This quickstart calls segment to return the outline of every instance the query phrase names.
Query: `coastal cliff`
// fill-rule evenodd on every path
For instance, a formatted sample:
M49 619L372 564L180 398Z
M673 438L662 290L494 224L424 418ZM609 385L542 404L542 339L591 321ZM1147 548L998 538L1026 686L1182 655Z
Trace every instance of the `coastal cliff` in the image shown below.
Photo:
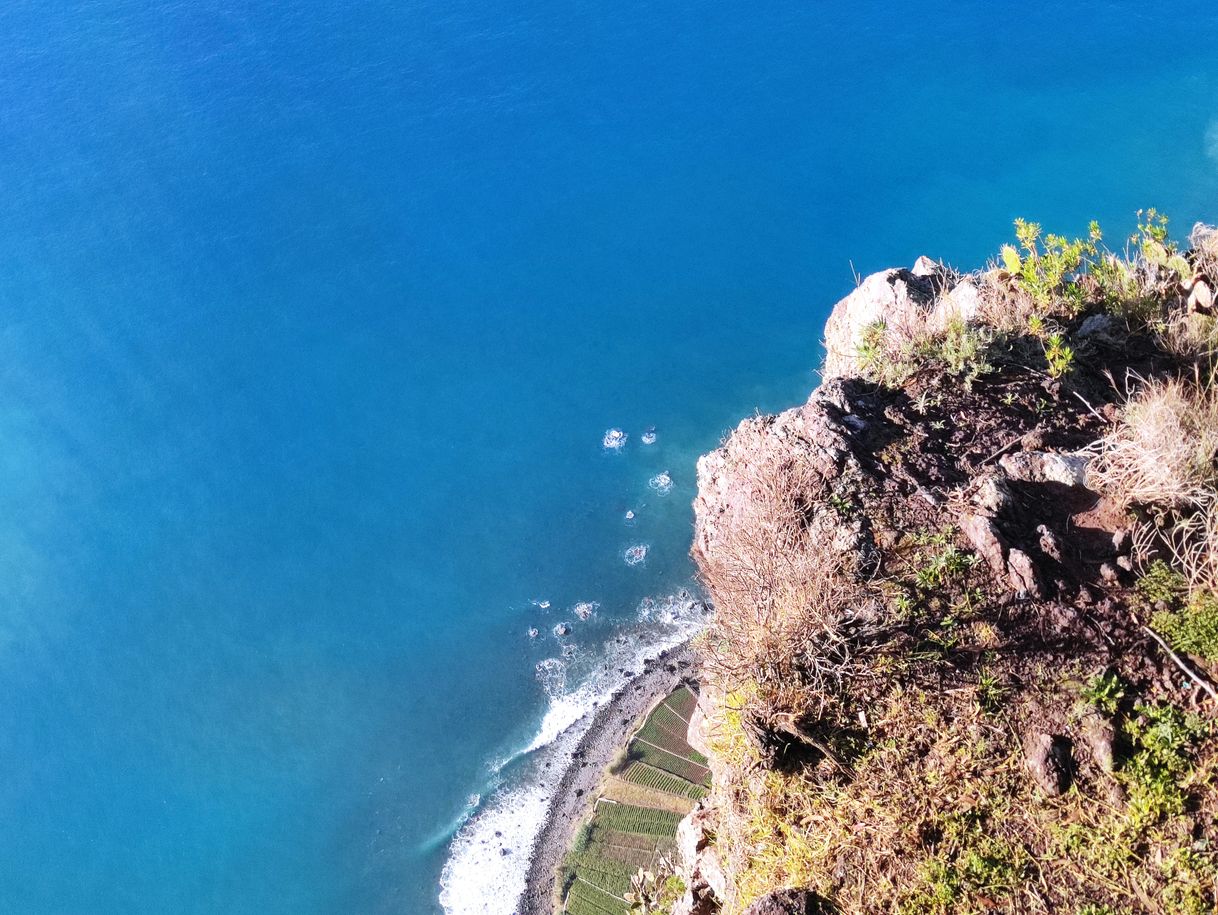
M964 275L929 260L869 276L834 309L826 327L824 381L805 404L776 415L748 418L699 463L693 554L715 610L699 646L703 686L688 741L711 759L713 790L680 826L677 869L685 889L674 915L840 912L1062 912L1096 914L1215 911L1218 751L1213 724L1218 653L1218 421L1212 281L1218 277L1218 235L1199 225L1185 247L1170 242L1165 219L1150 211L1122 253L1108 251L1096 226L1086 239L1069 240L1017 222L1017 239L986 270Z

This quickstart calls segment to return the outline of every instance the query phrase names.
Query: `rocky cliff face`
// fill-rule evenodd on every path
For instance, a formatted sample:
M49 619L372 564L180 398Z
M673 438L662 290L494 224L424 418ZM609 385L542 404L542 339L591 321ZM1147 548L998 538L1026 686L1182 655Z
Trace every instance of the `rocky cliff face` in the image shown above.
M953 370L951 357L912 365L894 386L862 379L868 334L939 340L949 326L970 327L995 307L980 277L962 277L923 259L912 269L875 273L835 308L826 328L826 381L801 407L743 421L720 448L699 460L693 554L717 608L703 648L706 684L689 739L713 759L715 791L682 826L679 852L688 889L678 913L819 911L831 901L841 911L1080 911L1084 904L1112 904L1093 912L1153 910L1155 893L1177 894L1183 906L1212 904L1213 841L1213 791L1186 789L1172 809L1145 810L1152 788L1130 768L1155 765L1146 729L1175 726L1178 737L1206 698L1183 668L1163 653L1145 625L1150 613L1127 504L1098 485L1091 471L1126 397L1125 379L1156 379L1181 372L1182 360L1158 339L1105 314L1075 314L1059 325L1072 362L1066 372L1053 372L1044 337L1026 330L985 337L986 353L970 371ZM1199 735L1172 778L1201 784L1211 770L1209 738ZM1129 862L1149 853L1177 864L1138 868ZM1152 848L1134 833L1154 829L1170 834Z

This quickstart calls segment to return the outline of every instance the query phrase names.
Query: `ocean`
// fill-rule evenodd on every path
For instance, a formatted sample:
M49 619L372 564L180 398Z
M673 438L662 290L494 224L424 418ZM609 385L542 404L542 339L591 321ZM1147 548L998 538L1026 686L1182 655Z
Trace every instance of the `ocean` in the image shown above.
M340 4L11 0L0 9L0 815L0 913L482 913L509 914L560 755L579 734L578 720L648 654L697 627L689 546L695 460L744 415L802 402L814 384L824 317L859 275L928 254L974 268L999 249L1017 215L1077 234L1095 217L1119 240L1141 206L1159 206L1183 235L1197 218L1218 219L1218 71L1206 50L1218 31L1214 4L1183 0L1167 10L1136 3L699 4L381 0ZM603 446L608 429L627 434L620 450Z

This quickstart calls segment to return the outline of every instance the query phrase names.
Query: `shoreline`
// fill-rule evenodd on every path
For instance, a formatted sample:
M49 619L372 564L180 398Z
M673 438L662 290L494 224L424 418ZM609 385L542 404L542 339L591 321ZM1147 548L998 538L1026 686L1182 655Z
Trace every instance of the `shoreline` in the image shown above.
M623 747L642 717L654 706L657 696L674 689L694 674L694 654L691 639L645 662L643 672L626 682L618 693L596 711L591 725L574 750L546 814L545 824L537 838L530 857L525 891L518 908L518 915L552 915L557 869L568 849L576 828L586 815L607 767Z

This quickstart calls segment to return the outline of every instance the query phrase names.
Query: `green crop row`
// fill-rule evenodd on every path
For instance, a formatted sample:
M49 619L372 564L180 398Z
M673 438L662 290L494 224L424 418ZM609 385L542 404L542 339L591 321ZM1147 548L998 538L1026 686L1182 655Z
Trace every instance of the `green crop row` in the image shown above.
M665 704L660 704L649 717L647 724L657 727L661 730L678 738L683 742L687 741L688 723L681 718Z
M571 915L627 915L629 908L627 903L589 884L577 879L572 885L567 897L566 910Z
M709 787L710 772L707 767L673 752L636 741L632 746L632 755L643 762L698 785Z
M622 804L602 804L597 808L596 819L599 826L620 831L658 837L675 835L677 825L681 818L679 814L661 810Z
M688 687L681 687L668 697L665 703L680 716L688 721L692 716L698 698Z
M699 801L706 793L706 789L688 780L642 762L635 762L623 774L624 780L676 796Z

